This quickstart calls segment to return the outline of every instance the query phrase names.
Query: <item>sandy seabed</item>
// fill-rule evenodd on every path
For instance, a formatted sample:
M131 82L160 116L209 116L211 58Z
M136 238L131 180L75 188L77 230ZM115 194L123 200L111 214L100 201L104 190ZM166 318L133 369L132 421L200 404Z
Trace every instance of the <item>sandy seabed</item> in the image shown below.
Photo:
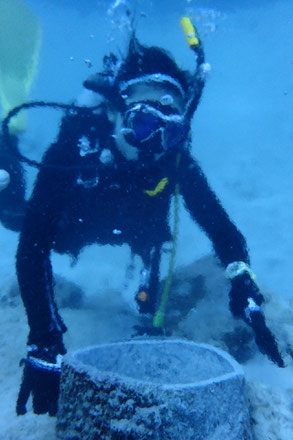
M1 391L0 408L1 413L0 440L55 440L55 418L51 418L46 415L38 416L33 414L29 402L26 416L16 417L15 412L15 404L22 372L18 365L21 357L25 355L26 336L28 331L25 313L18 291L14 274L9 279L7 274L5 288L2 283L1 299L0 374ZM207 342L225 349L224 335L233 333L238 324L228 312L226 294L227 286L222 272L211 257L206 257L188 266L177 270L174 277L174 289L182 296L178 288L185 281L185 289L190 292L185 295L185 307L179 301L178 308L181 314L180 319L173 317L171 311L167 323L175 335L201 342ZM63 278L57 281L57 293L61 313L69 329L65 336L65 341L68 351L94 344L127 339L133 335L133 326L139 322L139 317L133 303L127 301L117 292L110 290L102 295L82 301L77 300L82 291L76 284ZM251 413L252 425L256 440L291 440L293 429L293 365L290 356L286 355L286 369L279 369L255 350L252 345L250 359L243 364L247 381L247 391ZM272 297L267 293L265 311L271 327L281 342L281 348L285 353L293 333L293 324L292 300ZM193 288L202 289L202 279L205 279L204 287L208 292L203 300L200 292L197 297L192 292ZM213 327L209 323L213 316L221 316ZM190 310L186 312L187 303L190 302ZM170 298L170 309L174 305ZM215 296L215 288L219 296ZM191 306L195 301L196 307ZM71 300L73 307L69 307Z

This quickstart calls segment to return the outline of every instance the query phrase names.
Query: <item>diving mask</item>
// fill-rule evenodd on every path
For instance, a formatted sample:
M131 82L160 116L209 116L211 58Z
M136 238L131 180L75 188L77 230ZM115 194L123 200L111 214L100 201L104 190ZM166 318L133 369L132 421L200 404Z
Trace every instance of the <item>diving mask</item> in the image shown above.
M178 113L166 114L153 106L146 103L135 103L125 112L123 133L127 141L139 148L144 148L145 145L154 139L156 135L161 134L161 145L164 151L171 150L181 145L185 141L188 130L186 126L184 117Z

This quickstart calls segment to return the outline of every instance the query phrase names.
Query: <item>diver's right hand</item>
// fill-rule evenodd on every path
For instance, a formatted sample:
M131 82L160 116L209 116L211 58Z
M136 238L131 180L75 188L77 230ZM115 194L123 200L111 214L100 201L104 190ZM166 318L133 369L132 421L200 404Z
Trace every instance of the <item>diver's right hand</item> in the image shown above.
M251 274L247 269L238 275L234 275L231 281L232 287L230 291L230 308L233 314L237 318L241 318L253 329L256 344L261 352L266 355L277 365L282 368L285 366L284 361L278 347L277 342L275 337L267 326L264 314L261 308L264 298Z
M62 346L55 345L41 348L34 346L29 347L27 359L21 359L20 366L24 365L22 382L18 396L16 407L17 416L27 413L26 404L31 393L32 396L33 410L35 414L43 414L47 413L51 416L55 416L57 412L58 408L59 385L60 381L62 356L66 351L62 343Z

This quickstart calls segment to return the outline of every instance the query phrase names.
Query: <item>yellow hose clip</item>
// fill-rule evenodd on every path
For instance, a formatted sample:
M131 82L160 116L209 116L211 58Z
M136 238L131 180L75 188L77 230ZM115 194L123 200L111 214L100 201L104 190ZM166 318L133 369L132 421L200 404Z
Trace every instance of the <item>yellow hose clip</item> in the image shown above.
M167 177L163 178L162 178L155 188L154 190L144 190L144 193L151 197L154 197L161 192L162 192L168 183L169 181Z
M181 18L180 23L184 32L186 40L190 48L193 49L199 46L199 40L196 34L196 30L192 23L191 22L190 18L186 16L185 16Z

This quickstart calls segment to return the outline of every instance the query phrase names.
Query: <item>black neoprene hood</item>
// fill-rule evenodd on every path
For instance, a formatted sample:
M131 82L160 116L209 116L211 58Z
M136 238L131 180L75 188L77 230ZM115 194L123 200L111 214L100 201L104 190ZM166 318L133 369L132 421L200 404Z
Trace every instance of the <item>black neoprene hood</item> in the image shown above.
M187 100L192 84L192 76L188 71L180 70L172 56L164 50L156 46L147 47L140 44L135 36L133 36L129 45L128 55L120 65L117 59L113 54L104 58L104 70L88 78L84 83L84 87L95 92L103 95L114 104L118 105L122 105L121 92L121 85L135 79L141 78L151 75L157 74L163 77L169 77L174 80L174 84L178 83ZM110 59L113 63L108 63Z

